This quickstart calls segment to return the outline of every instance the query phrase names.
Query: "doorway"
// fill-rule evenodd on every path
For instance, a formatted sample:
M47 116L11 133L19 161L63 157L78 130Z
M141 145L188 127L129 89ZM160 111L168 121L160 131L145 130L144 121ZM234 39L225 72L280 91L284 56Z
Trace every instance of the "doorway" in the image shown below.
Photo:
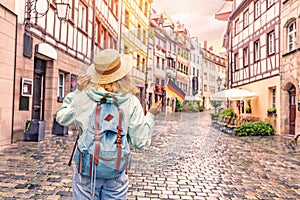
M46 61L36 57L34 59L34 73L33 92L32 112L32 119L37 119L41 121L45 120L44 119L44 99L45 77L46 65Z
M289 97L289 116L290 126L289 124L290 129L289 134L295 135L293 134L295 134L295 127L296 111L296 89L294 85L293 84L289 90L288 89Z

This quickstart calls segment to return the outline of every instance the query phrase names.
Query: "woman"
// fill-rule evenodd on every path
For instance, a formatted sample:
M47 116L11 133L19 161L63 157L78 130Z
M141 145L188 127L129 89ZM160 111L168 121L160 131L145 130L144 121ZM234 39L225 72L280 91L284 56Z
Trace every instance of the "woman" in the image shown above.
M68 94L65 98L62 106L58 112L56 119L61 125L68 126L75 125L81 128L83 134L88 127L89 119L93 112L96 104L105 94L111 94L117 97L120 109L122 110L124 118L124 125L123 129L127 130L127 134L128 141L132 146L138 149L143 149L149 147L151 142L152 130L154 123L154 119L155 115L159 114L162 106L161 100L154 104L145 115L139 100L135 95L138 91L133 82L128 74L132 67L131 57L127 55L120 55L115 49L106 49L95 55L94 63L88 67L87 75L79 76L77 82L77 90ZM78 171L77 167L75 164L73 175L73 199L99 199L103 200L108 199L126 199L126 195L128 188L128 175L123 171L119 176L108 179L101 179L97 178L94 197L91 197L91 177L82 175Z

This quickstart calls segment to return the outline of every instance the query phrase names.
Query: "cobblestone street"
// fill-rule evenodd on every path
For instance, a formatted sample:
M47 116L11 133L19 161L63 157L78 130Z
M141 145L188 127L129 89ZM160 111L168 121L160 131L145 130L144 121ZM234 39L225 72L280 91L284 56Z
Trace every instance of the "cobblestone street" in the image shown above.
M231 199L300 199L300 147L292 143L292 139L278 135L267 137L248 137L242 138L223 133L211 127L209 112L201 113L178 113L166 115L162 114L157 117L152 144L149 149L142 151L133 151L133 159L130 172L130 186L128 194L128 199ZM41 142L20 142L1 149L0 154L0 199L71 199L71 183L72 167L67 166L76 135L51 136Z

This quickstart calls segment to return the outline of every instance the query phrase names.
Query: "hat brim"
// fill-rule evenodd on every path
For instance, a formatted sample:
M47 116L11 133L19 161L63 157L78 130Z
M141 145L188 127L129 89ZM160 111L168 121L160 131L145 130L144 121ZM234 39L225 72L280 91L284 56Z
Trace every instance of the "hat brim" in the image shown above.
M100 74L97 72L96 72L94 64L92 64L88 67L87 72L91 77L91 82L97 84L106 84L114 82L122 78L127 74L129 73L129 72L132 68L132 61L131 56L122 54L120 56L121 63L121 67L117 70L111 74L108 75Z

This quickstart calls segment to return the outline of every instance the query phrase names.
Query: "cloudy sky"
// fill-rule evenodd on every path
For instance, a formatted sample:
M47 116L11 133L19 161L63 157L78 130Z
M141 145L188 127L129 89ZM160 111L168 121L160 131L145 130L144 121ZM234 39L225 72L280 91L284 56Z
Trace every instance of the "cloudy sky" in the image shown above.
M179 20L190 32L191 36L197 36L202 44L204 40L207 40L208 46L214 46L214 50L219 51L225 51L222 47L222 41L225 31L227 23L223 21L219 21L214 18L215 13L220 9L224 2L224 0L154 0L152 6L156 10L159 12L165 12L171 16L175 21Z

